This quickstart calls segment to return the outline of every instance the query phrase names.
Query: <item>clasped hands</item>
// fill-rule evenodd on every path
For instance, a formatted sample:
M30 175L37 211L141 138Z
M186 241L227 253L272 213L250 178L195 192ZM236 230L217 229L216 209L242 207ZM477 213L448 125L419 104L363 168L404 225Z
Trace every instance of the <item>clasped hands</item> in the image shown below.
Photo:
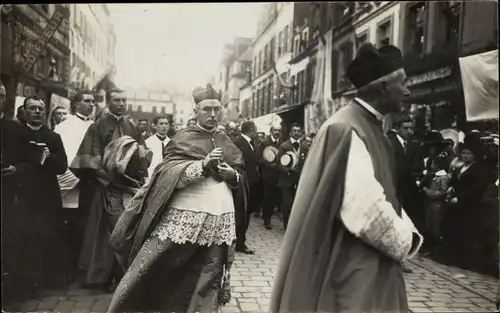
M223 156L223 150L220 148L216 148L211 151L203 161L203 168L208 170L215 179L220 180L220 179L226 182L231 182L235 180L237 174L235 170L231 166L225 162L222 162Z

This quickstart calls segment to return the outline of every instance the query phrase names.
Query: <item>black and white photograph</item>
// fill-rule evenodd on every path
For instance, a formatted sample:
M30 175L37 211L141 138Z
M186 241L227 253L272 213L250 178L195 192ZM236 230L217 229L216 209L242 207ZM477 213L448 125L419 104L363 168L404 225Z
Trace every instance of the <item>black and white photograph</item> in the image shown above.
M474 1L205 2L0 4L1 312L80 313L303 313L365 313L500 312L500 273L498 1Z

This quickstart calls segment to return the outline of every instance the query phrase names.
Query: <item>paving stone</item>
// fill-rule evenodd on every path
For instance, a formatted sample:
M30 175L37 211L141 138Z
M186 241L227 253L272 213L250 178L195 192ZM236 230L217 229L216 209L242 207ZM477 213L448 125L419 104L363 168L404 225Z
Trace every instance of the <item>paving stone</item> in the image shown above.
M110 302L110 300L103 299L99 299L101 300L95 301L97 302L93 305L91 309L95 312L103 312L107 310L109 306Z
M53 312L65 313L69 313L73 311L75 303L71 301L59 301L57 305L54 309Z
M231 307L225 306L221 308L221 312L224 313L240 313L242 312L240 308L238 307Z
M37 309L40 310L53 310L57 305L58 301L56 300L44 300L39 303Z
M266 287L268 287L270 286L269 282L265 281L244 281L243 284L245 286Z
M242 312L260 312L261 309L259 305L255 303L240 303L240 307Z
M427 307L425 303L421 302L417 302L409 301L408 304L411 310L411 308L417 308L421 307L419 308L425 307L423 308Z
M410 310L414 313L441 312L493 312L494 304L465 289L460 286L422 268L417 265L422 264L444 275L461 277L459 281L473 289L493 298L495 297L498 281L494 278L439 264L424 258L418 258L406 263L412 270L413 274L404 274ZM276 219L272 221L276 227L271 231L265 230L260 219L252 219L248 232L249 246L257 252L253 255L237 253L231 272L232 294L232 299L229 304L221 308L220 313L268 312L272 290L272 285L279 261L280 251L284 233L281 229L281 223ZM109 305L112 295L93 290L80 290L77 285L72 285L66 290L56 291L52 290L39 294L37 299L32 299L16 306L22 312L62 310L60 312L83 313L98 313L105 312ZM68 312L69 302L74 305Z

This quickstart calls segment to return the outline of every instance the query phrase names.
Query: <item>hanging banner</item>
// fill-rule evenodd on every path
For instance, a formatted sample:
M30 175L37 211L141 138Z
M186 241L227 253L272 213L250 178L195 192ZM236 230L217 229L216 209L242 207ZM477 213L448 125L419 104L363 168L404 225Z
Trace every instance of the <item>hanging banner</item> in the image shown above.
M467 121L475 121L491 119L499 119L498 101L499 97L498 90L498 49L490 52L459 58L462 82L464 93L466 115Z
M305 106L305 129L306 133L316 132L325 121L338 109L333 101L331 92L332 64L331 52L333 48L332 35L332 31L329 31L325 36L325 42L319 40L316 58L316 63L313 89L311 95L311 103Z

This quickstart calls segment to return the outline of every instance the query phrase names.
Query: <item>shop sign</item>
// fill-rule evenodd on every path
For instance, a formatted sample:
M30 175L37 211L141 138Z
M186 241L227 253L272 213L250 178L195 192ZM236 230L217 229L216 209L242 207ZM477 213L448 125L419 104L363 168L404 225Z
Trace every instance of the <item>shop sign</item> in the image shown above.
M39 56L46 48L49 42L53 36L56 31L59 27L68 13L66 8L60 7L54 13L46 26L43 31L38 38L36 42L30 50L28 55L24 61L22 65L23 69L28 73L36 62Z
M408 78L406 85L407 87L432 81L439 79L445 78L451 75L452 74L452 70L450 66L447 66L436 70L427 72L419 75L413 76Z
M449 80L444 80L441 82L437 83L433 86L427 86L425 87L412 89L409 98L414 98L424 96L431 94L443 93L444 92L455 90L459 90L461 87L461 83L459 79L447 79Z

